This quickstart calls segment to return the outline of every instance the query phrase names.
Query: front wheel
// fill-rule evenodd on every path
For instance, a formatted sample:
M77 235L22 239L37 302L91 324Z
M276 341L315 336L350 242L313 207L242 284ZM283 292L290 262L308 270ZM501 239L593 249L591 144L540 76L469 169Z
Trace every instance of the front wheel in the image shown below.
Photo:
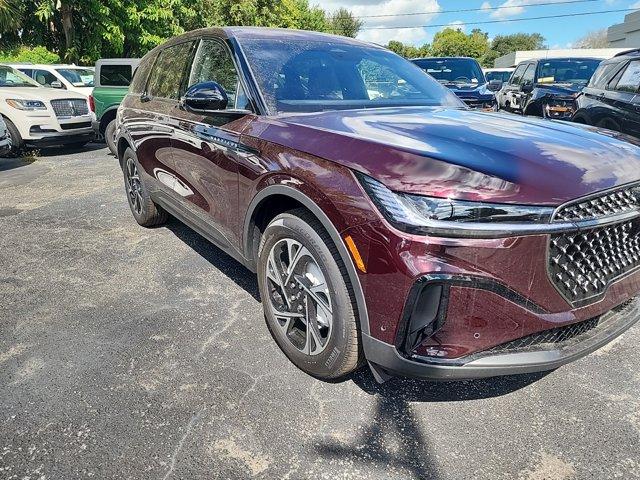
M288 358L300 369L318 378L325 379L339 378L355 370L360 364L362 357L352 292L348 275L340 257L330 237L319 222L307 210L295 210L276 216L265 229L259 249L258 270L259 288L268 327L275 341Z

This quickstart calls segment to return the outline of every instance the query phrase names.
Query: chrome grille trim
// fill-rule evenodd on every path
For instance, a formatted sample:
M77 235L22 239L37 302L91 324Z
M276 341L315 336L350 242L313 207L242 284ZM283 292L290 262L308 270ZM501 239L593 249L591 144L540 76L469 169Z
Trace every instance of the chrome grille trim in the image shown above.
M640 266L640 188L637 183L607 191L563 205L556 210L553 220L562 222L573 221L580 226L578 231L552 234L549 241L547 267L550 279L560 294L574 307L582 306L595 300L605 294L610 284L636 271Z
M597 193L593 195L569 202L559 207L553 215L552 222L581 222L585 220L590 220L603 218L627 213L640 211L640 183L635 183Z
M58 99L56 100L51 100L52 107L55 113L57 118L64 118L82 116L87 115L89 111L87 101L83 99Z

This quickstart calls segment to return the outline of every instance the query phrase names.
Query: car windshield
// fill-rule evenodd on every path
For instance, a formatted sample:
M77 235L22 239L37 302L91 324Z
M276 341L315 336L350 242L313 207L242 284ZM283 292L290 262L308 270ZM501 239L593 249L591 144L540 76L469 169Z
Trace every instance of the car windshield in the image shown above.
M61 75L75 87L94 87L94 71L90 69L76 68L57 68L56 71Z
M8 66L0 65L0 87L40 87L40 85L36 82L21 72L13 68Z
M512 71L490 71L485 73L485 77L488 83L489 82L496 80L506 83L509 79L511 75Z
M435 58L431 59L421 59L413 60L414 63L441 83L446 84L472 84L477 85L486 83L484 75L476 60L464 58Z
M329 41L281 40L252 38L241 41L244 51L270 112L312 112L328 110L405 106L463 106L456 96L423 73L411 63L388 51L378 47Z
M566 59L564 60L551 60L540 62L538 66L538 83L561 83L586 85L601 61L590 59Z

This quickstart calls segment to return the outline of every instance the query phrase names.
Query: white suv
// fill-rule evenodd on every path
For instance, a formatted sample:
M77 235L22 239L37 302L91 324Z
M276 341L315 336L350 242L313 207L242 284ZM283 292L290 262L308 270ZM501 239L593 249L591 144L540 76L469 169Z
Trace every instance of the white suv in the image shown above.
M72 65L55 65L13 64L12 67L20 71L39 83L42 86L63 89L76 92L88 97L92 92L94 85L94 69L91 67L83 67Z
M92 121L94 117L89 108L88 98L77 93L43 87L33 80L10 66L0 64L0 111L11 139L12 152L19 151L24 145L39 146L66 145L82 145L93 139Z

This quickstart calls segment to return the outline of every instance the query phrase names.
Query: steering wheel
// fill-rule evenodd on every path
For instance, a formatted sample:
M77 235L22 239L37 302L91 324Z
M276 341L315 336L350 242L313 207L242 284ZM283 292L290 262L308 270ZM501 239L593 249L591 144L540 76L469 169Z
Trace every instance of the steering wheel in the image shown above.
M471 82L470 79L464 76L462 76L455 78L456 83L457 82L459 81L461 82L465 82L469 83Z

